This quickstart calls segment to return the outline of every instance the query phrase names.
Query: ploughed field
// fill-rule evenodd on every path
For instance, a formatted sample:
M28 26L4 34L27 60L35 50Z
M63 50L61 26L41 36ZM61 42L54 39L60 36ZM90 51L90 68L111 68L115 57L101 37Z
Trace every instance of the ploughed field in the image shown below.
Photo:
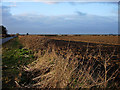
M24 68L24 73L22 77L23 78L27 80L22 80L18 83L24 87L51 88L96 88L100 87L105 88L103 87L110 88L120 88L120 84L119 86L120 80L120 46L118 42L118 37L116 36L42 36L33 35L29 35L25 36L19 36L19 39L26 49L27 48L32 49L36 58L36 61L35 61ZM22 84L25 83L24 85Z
M108 44L119 45L120 45L119 39L120 41L120 36L106 35L78 35L74 36L76 35L72 35L64 36L66 35L62 36L58 35L60 36L46 36L50 39L61 40L70 41L74 41L83 42L96 43Z

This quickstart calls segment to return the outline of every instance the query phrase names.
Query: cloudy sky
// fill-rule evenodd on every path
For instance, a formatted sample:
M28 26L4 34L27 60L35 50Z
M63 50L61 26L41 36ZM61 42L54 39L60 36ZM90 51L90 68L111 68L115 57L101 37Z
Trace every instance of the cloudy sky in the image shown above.
M2 4L1 2L0 13L2 10L2 24L7 27L9 33L21 33L40 34L117 34L118 32L118 5L117 0L113 3L109 2L59 2L52 2L48 1L44 2L40 0L29 0L26 2L19 2L25 0L21 0L18 2L15 0L11 0L11 2L8 2L8 0L3 0ZM102 0L105 1L114 1L112 0Z

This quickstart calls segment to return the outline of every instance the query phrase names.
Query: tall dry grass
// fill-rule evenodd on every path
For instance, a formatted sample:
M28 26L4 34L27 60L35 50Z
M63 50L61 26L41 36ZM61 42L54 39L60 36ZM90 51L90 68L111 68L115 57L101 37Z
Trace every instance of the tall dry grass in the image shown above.
M46 49L44 54L41 54L41 50L34 54L37 55L37 60L30 64L31 65L25 66L23 67L24 73L24 74L21 78L21 82L19 82L19 85L22 87L27 87L31 88L35 87L40 88L120 88L120 84L119 86L120 80L120 65L119 61L111 59L115 56L116 56L116 49L113 49L112 52L111 52L104 54L103 53L101 49L101 45L97 48L97 52L95 49L91 50L90 49L89 43L88 43L84 54L82 54L82 52L77 53L76 55L69 46L69 44L66 48L66 50L61 50L61 48L57 47L54 45L48 45L48 48ZM22 80L23 77L26 80Z

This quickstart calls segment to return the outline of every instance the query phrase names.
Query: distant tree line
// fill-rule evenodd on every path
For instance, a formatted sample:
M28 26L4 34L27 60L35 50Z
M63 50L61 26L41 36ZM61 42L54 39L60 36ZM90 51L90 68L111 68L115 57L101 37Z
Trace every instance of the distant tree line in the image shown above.
M2 37L8 37L10 35L7 34L7 30L5 26L1 25L0 28L0 34L2 34Z

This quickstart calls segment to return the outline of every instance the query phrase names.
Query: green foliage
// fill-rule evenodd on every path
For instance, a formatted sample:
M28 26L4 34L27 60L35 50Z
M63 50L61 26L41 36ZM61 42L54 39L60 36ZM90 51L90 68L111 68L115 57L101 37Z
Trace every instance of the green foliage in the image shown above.
M18 75L20 72L20 70L21 66L26 65L27 65L33 61L34 60L34 56L31 50L23 48L23 47L19 42L18 38L16 38L4 44L3 47L2 52L3 52L2 56L2 60L3 74L2 73L3 77L3 88L10 87L15 87L15 83L14 82L16 77L19 78ZM19 83L19 80L18 81Z

